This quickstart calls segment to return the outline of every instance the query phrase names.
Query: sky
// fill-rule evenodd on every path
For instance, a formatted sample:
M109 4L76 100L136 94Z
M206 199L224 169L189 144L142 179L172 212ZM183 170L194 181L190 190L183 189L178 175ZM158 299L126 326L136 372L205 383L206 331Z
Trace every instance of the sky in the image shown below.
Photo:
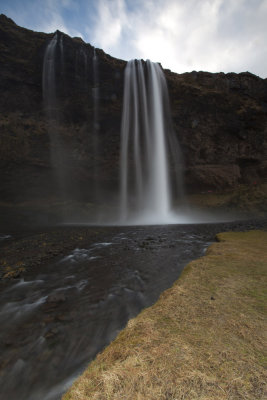
M248 71L263 78L267 78L267 0L0 0L0 12L11 18L19 25L37 31L50 33L58 29L72 36L77 36L94 46L102 49L111 56L126 60L137 58L149 59L155 62L160 62L164 68L168 68L177 73L196 71L223 72L241 72Z

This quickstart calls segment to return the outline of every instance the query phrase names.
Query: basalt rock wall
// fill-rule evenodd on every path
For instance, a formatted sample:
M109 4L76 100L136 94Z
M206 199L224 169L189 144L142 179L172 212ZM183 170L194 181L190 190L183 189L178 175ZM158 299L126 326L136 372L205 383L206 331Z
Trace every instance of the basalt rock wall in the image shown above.
M175 130L179 136L185 160L186 170L186 184L194 190L232 187L240 183L249 183L256 184L266 179L267 155L266 141L267 133L267 80L258 77L248 72L238 74L232 73L225 74L223 73L193 72L178 75L167 71L166 73L169 85Z
M193 192L234 187L241 183L259 183L265 180L267 169L266 153L267 115L267 81L249 73L234 74L195 72L180 74L165 70L170 98L174 129L180 143L183 156L185 184L188 191ZM99 49L95 49L78 38L71 38L63 33L57 32L58 39L55 62L56 101L53 105L57 120L57 125L65 155L65 166L68 183L66 192L67 197L94 202L96 192L104 199L107 194L114 194L118 191L119 167L120 131L123 94L123 76L126 62L111 57ZM0 177L1 181L0 192L1 201L19 201L57 198L57 184L51 158L51 139L48 134L49 124L44 105L42 83L43 64L46 49L54 35L35 32L19 27L6 16L0 15ZM95 75L93 60L97 56L97 82ZM98 182L96 191L96 173Z

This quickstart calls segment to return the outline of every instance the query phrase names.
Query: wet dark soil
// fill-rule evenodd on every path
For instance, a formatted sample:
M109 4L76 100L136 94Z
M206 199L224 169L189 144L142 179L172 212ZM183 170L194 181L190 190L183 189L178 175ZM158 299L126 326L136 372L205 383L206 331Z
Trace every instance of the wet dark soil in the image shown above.
M90 360L114 338L120 329L143 308L153 304L158 298L161 292L172 285L188 262L193 259L202 256L210 243L214 240L216 233L230 230L267 229L266 219L215 224L121 227L60 226L41 229L17 231L13 230L0 232L0 251L1 275L0 298L0 349L1 353L0 372L0 400L52 400L59 399L62 393L82 371Z

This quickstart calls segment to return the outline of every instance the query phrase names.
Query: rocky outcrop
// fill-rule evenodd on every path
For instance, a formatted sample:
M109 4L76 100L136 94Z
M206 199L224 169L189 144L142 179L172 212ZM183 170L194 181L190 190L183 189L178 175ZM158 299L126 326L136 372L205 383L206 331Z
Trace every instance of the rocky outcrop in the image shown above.
M234 187L240 183L259 183L265 179L267 170L266 154L267 112L267 81L249 73L233 74L198 72L178 74L165 70L169 90L174 128L180 143L184 160L186 190L193 192ZM54 106L57 116L57 127L61 140L64 157L66 183L65 192L69 198L96 202L96 193L104 200L108 193L115 193L118 188L120 132L125 61L115 59L77 38L71 38L63 33L57 31L58 39L55 73L57 102ZM2 201L19 201L58 198L57 183L51 161L51 139L48 134L49 124L44 108L42 84L42 74L45 51L54 35L35 32L19 27L6 16L0 15L0 111L0 196ZM93 55L97 55L98 91L94 76ZM95 114L96 94L98 107L97 118ZM95 180L96 172L98 177L97 188Z

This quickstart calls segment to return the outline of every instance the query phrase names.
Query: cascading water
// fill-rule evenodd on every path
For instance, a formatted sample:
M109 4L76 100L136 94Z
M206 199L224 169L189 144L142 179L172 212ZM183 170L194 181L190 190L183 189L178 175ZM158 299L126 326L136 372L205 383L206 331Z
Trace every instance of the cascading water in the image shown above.
M94 105L94 131L97 131L99 127L99 120L98 122L99 115L98 117L99 111L98 112L99 104L99 86L98 67L98 59L97 54L95 49L94 47L93 58L93 82L94 86L92 89L92 93Z
M98 65L98 60L97 53L94 47L93 58L93 85L92 89L93 107L93 136L94 158L94 183L95 201L98 202L99 200L99 185L98 181L99 177L98 165L99 151L98 135L99 127L99 88Z
M94 108L93 132L94 149L95 165L95 181L97 185L98 175L97 161L98 155L98 141L99 119L99 90L98 69L98 61L96 52L94 47L93 64L93 84L92 93Z
M75 76L76 84L82 87L83 84L85 87L88 79L88 54L85 46L81 45L77 50L76 48L75 57Z
M173 210L176 200L182 198L181 161L178 144L174 135L171 121L167 86L163 72L159 64L146 61L131 60L127 65L125 72L123 109L121 132L120 185L119 217L115 223L128 224L154 224L188 222L185 218L181 219ZM50 141L51 164L53 169L58 196L65 200L75 191L72 176L73 161L68 146L64 141L64 135L60 118L62 106L62 95L64 91L64 38L60 32L56 32L47 47L44 58L43 67L43 92L44 102L48 123L48 130ZM100 145L98 141L99 125L99 85L97 52L95 48L92 57L92 89L93 111L92 150L94 154L93 169L93 189L95 204L100 205L103 198L103 189L99 180ZM88 55L83 45L76 53L76 58L80 60L75 69L76 84L83 88L84 84L90 81L89 74ZM104 218L106 223L108 218L104 216L104 212L99 205L96 215L96 222Z
M60 49L61 65L61 70L64 71L64 58L63 43L63 35L61 35L59 43Z
M167 87L164 75L159 64L150 61L130 60L127 65L125 72L123 110L121 132L120 186L120 223L166 223L177 222L177 215L173 215L173 195L181 197L182 193L181 175L179 168L173 167L171 172L171 165L182 164L179 160L179 147L172 131Z
M52 112L56 98L55 79L56 81L55 74L55 66L56 50L58 39L57 32L51 40L46 48L43 65L43 77L42 75L43 80L42 84L43 88L43 96L46 109L47 112L52 113Z
M64 68L63 38L57 31L46 48L43 64L43 69L42 82L44 106L46 116L48 124L48 131L50 142L50 149L51 165L54 171L57 186L60 196L64 197L66 189L66 172L65 168L66 164L66 156L61 138L60 137L60 127L58 111L57 96L56 90L57 86L56 84L57 68L58 63L60 67L60 75Z

